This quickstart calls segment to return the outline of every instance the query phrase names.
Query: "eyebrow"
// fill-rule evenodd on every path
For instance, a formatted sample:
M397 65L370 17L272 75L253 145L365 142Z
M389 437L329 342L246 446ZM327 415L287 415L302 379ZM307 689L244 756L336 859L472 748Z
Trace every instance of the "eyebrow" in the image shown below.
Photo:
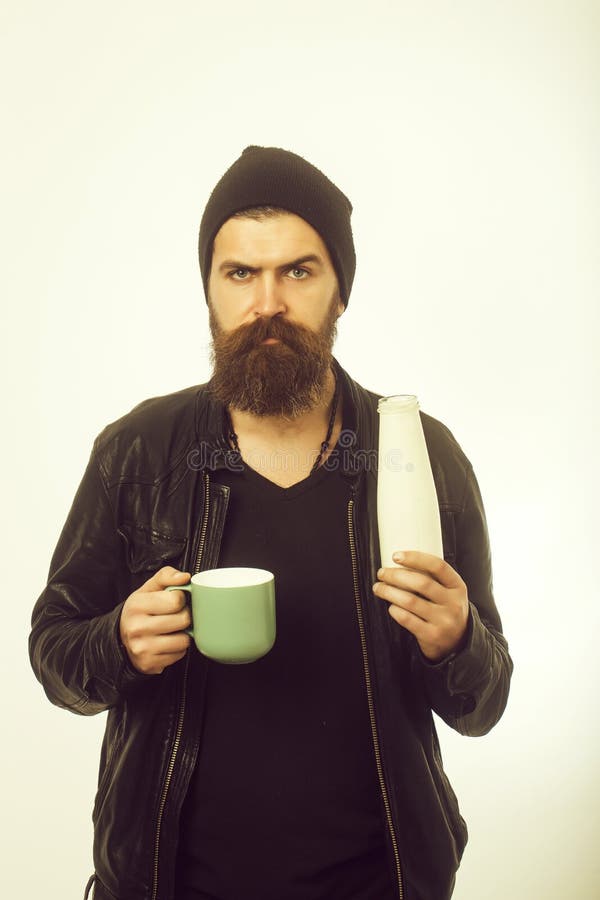
M280 270L291 269L302 265L311 262L321 266L323 265L323 261L321 257L315 254L309 254L276 267ZM226 270L245 269L254 272L258 271L257 267L253 267L246 263L238 260L224 260L219 267L219 271L222 272Z

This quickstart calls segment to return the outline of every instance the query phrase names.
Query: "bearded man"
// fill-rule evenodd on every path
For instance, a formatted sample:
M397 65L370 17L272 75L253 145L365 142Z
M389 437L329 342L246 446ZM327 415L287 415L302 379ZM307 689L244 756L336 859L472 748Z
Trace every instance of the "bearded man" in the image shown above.
M512 665L493 595L489 544L483 503L471 465L445 425L421 412L440 507L444 559L404 547L403 567L380 569L376 519L377 396L354 382L331 355L337 320L347 306L355 270L349 200L325 175L298 155L276 148L249 147L222 177L209 198L200 227L199 255L213 341L214 372L209 383L145 402L100 433L51 563L49 582L34 609L29 647L33 668L53 703L83 715L109 710L93 816L95 872L88 886L96 900L439 900L449 899L468 834L443 768L432 712L462 734L483 735L500 719L507 701ZM196 571L229 566L259 567L275 573L278 636L272 650L251 665L223 665L200 654L187 633L191 616L183 592L166 587L186 584Z

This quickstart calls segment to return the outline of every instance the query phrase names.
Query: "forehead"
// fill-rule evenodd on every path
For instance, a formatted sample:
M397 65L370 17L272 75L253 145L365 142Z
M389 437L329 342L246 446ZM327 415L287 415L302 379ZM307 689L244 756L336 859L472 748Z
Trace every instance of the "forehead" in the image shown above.
M233 217L227 220L217 233L213 246L213 262L230 257L251 265L260 263L264 265L290 261L311 254L319 255L325 264L332 265L327 248L319 233L305 220L293 213L282 213L259 219Z

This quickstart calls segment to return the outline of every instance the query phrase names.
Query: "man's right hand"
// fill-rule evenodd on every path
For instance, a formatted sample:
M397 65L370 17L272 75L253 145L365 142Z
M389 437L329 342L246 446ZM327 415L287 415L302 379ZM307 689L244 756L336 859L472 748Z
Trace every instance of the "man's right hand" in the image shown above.
M182 591L165 591L165 587L176 584L188 584L191 575L168 566L161 569L137 590L128 597L123 606L120 621L120 637L132 664L138 671L147 674L160 674L167 667L184 657L192 639L183 630L191 625L191 616Z

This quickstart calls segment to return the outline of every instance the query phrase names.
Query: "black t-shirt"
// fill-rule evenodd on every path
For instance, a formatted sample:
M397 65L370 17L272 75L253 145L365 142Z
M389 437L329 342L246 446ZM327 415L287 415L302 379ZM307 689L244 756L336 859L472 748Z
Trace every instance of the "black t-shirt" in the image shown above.
M275 573L277 641L269 654L254 663L234 666L209 661L205 719L199 756L182 813L175 900L391 900L398 895L384 846L384 822L374 756L353 585L347 521L349 486L341 474L323 467L293 487L282 489L246 465L243 472L219 471L214 479L231 487L230 500L219 565L262 567Z

